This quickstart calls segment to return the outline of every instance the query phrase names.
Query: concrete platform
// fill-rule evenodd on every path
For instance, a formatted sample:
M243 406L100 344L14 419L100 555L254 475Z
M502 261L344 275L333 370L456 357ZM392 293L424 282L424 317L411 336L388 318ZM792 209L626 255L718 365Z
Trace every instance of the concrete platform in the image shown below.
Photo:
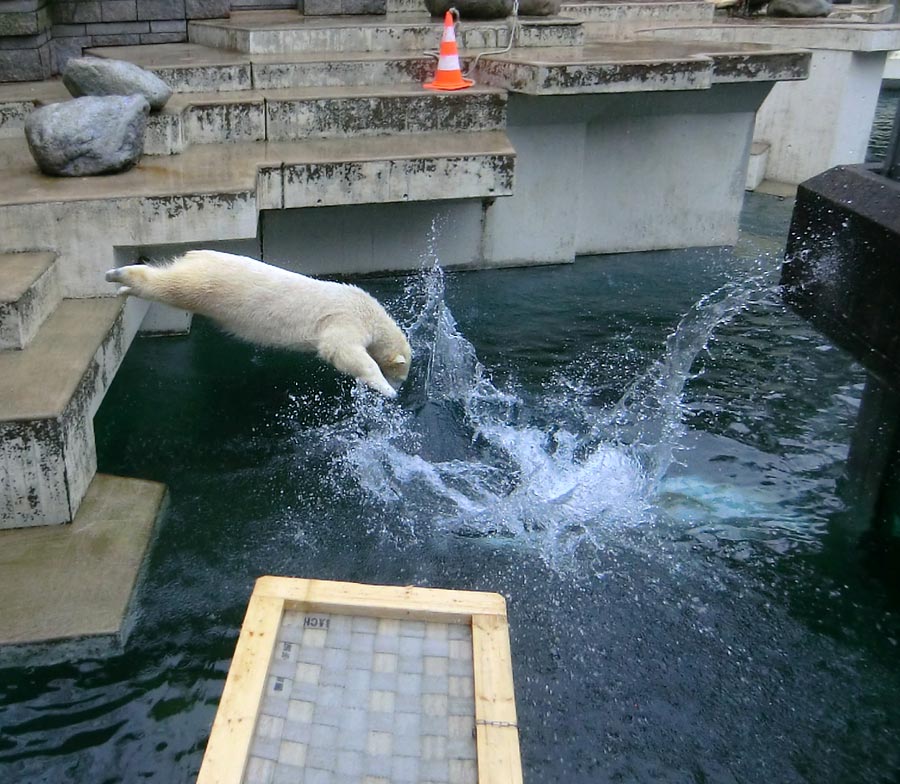
M0 237L9 248L29 248L34 241L33 226L43 226L42 242L58 249L61 277L66 296L106 296L111 290L102 277L106 269L136 257L130 248L186 243L197 244L256 238L259 211L297 207L317 207L453 199L489 199L512 194L515 151L503 131L473 133L442 133L364 138L195 146L174 157L145 157L135 169L116 176L85 178L53 178L42 175L28 154L24 140L0 140L0 167L8 185L0 195ZM97 245L96 226L105 226L105 242Z
M646 46L639 42L608 41L568 49L558 48L517 50L501 55L489 55L479 61L476 77L479 82L530 95L559 95L700 90L709 89L713 84L731 82L766 82L806 78L810 55L801 49L781 49L777 51L765 47L737 44L704 44L657 42Z
M178 94L173 96L162 111L150 116L145 143L145 154L166 155L179 153L191 145L263 141L294 141L306 139L364 137L458 131L502 131L505 127L506 92L488 87L474 87L464 93L424 91L417 83L377 86L297 87L290 89Z
M371 16L307 17L292 10L233 12L229 19L196 21L188 23L188 35L191 42L222 49L258 54L292 52L376 52L437 50L441 39L443 22L426 14L405 14L401 17ZM560 17L523 17L519 19L518 46L559 46L580 45L584 40L581 24L576 20ZM506 20L471 20L460 23L457 33L458 46L463 49L481 49L502 48L510 42L511 26Z
M121 641L128 628L129 608L145 554L165 499L165 486L152 482L97 474L72 525L0 532L0 661L27 656L29 661L48 658L65 650L33 649L34 644L55 642L84 643L79 652L100 651Z
M650 40L761 44L786 48L798 47L811 50L809 77L804 82L776 84L758 112L753 141L770 144L765 179L793 186L837 165L864 162L888 50L900 49L900 24L851 23L829 17L821 19L732 19L706 25L687 25L650 28L639 32L641 39Z
M27 346L45 320L56 307L61 299L61 292L55 254L47 252L0 254L0 350L22 349Z
M0 479L0 529L60 524L71 521L97 469L92 419L147 309L147 303L131 299L127 305L121 300L110 298L96 300L64 300L45 323L29 346L21 351L0 352Z

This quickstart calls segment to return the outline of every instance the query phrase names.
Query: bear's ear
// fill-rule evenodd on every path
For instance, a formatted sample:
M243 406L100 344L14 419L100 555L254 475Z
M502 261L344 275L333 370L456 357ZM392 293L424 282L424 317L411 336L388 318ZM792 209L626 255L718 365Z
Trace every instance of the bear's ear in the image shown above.
M405 365L406 363L406 358L402 355L398 354L393 360L393 364L400 365Z

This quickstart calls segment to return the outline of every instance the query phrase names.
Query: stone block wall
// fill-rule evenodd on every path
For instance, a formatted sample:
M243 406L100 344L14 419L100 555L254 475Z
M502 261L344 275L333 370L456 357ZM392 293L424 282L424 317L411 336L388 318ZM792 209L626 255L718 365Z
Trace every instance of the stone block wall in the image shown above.
M425 10L422 0L0 0L0 82L41 80L61 71L69 58L80 56L85 48L100 46L116 46L181 42L187 40L187 25L189 20L227 17L232 10L275 9L294 8L307 15L383 14L387 11Z
M187 41L187 22L192 19L219 18L229 16L232 0L0 0L0 82L40 80L60 71L69 58L81 55L83 49L94 46L114 46Z
M49 77L52 71L51 36L51 0L0 0L0 81L16 81L39 80Z

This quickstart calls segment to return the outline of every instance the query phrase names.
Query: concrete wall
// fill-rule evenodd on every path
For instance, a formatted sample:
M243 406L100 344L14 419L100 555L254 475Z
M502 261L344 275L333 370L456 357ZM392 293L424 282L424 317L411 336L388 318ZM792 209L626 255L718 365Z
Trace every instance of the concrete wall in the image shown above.
M815 50L812 57L809 77L806 81L777 84L761 108L756 123L755 139L770 145L766 175L767 179L788 183L800 183L834 166L864 162L886 57L886 52L866 52Z
M435 255L447 267L484 267L567 262L579 255L732 244L736 240L756 111L772 87L768 82L673 93L549 97L510 96L507 133L516 151L513 195L492 199L271 211L261 213L261 249L265 260L312 274L359 273L416 268Z

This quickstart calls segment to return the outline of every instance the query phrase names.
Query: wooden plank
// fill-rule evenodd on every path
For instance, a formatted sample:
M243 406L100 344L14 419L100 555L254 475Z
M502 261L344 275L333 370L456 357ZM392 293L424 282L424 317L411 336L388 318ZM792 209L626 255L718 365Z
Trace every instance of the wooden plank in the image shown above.
M231 665L198 778L196 784L240 784L247 763L261 701L265 690L266 679L283 612L284 600L260 594L255 590L251 598Z
M495 615L473 615L472 622L476 733L479 784L522 784L522 774L508 625L505 618Z
M389 618L467 623L472 615L477 615L506 617L506 602L500 594L393 586L375 586L352 583L266 576L258 579L255 591L261 595L282 598L288 603L301 605L305 609L317 612L341 612L346 614L367 615Z

